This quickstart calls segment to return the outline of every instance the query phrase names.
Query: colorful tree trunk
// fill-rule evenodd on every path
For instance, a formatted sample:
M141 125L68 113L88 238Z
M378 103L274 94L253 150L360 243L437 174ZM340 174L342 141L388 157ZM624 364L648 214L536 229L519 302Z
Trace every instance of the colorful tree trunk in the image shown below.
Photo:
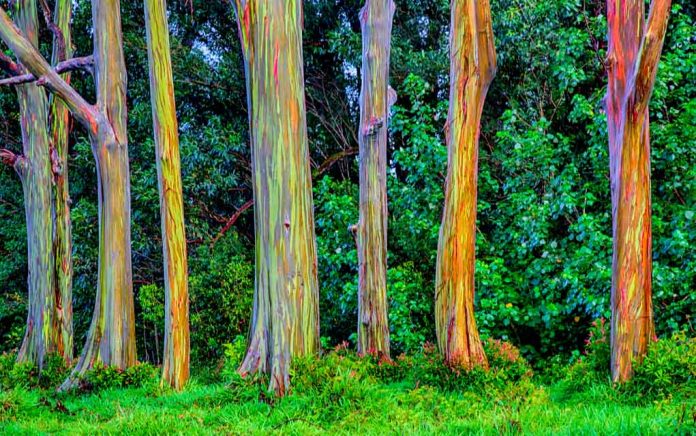
M52 172L50 146L48 134L48 108L45 90L33 83L17 86L21 123L23 150L23 156L17 159L14 166L22 182L24 194L27 229L28 287L28 316L24 339L18 353L18 362L31 362L42 368L46 354L59 352L62 347L56 314L56 302L53 294L55 286L56 275L52 248L54 231L52 221L53 206L52 187ZM34 47L38 47L39 33L36 0L21 0L15 3L15 22Z
M67 362L71 361L73 357L72 287L72 242L70 208L70 200L68 182L68 142L71 126L70 113L63 101L52 95L50 109L51 135L53 148L51 155L53 162L54 182L55 220L54 250L56 273L56 288L55 292L58 321L61 326L61 337L63 354ZM72 57L71 27L70 23L72 12L72 0L57 0L55 5L54 18L54 23L62 34L62 39L54 35L52 61L53 67ZM70 72L62 75L63 80L70 84Z
M632 362L640 359L645 355L649 341L654 337L653 313L651 295L652 254L649 122L648 107L666 30L671 0L653 0L647 24L645 20L644 2L640 0L607 0L608 41L608 87L606 106L608 122L613 228L613 263L611 304L612 310L611 335L611 370L614 381L627 381L633 373Z
M125 59L123 54L120 15L120 2L116 0L92 0L93 25L98 31L94 32L94 68L98 110L103 111L90 137L93 152L97 165L99 212L99 250L97 291L94 314L83 350L73 374L82 374L98 362L123 369L136 364L134 303L133 298L130 229L130 180L128 154Z
M239 370L244 375L259 372L270 373L270 388L282 396L289 388L289 366L291 357L316 353L319 348L318 283L311 180L306 123L302 47L302 4L300 0L237 0L235 4L245 64L250 124L256 237L256 274L253 311L248 352Z
M362 82L360 101L359 145L360 149L360 218L355 230L357 243L359 268L358 305L358 354L375 353L388 359L390 351L389 343L388 306L386 287L387 253L387 215L386 170L389 108L395 99L395 93L389 86L389 64L392 22L395 7L392 0L367 0L360 14L363 39Z
M165 281L165 331L163 369L163 381L178 390L182 389L189 377L190 349L187 258L180 157L174 88L165 0L145 0L145 10L149 64L150 68L150 84L160 200Z
M130 233L130 190L127 131L126 76L120 21L120 2L116 0L92 0L92 12L94 28L94 50L93 61L97 100L96 106L87 103L49 64L11 21L4 10L0 7L0 37L15 54L30 75L29 80L40 78L42 84L63 100L75 118L88 130L97 166L99 215L99 252L97 293L93 318L82 354L71 376L60 388L68 389L74 385L76 375L82 374L98 362L123 368L136 364ZM64 68L82 68L93 63L86 59L76 59Z
M488 366L478 333L474 313L474 284L479 130L481 114L487 91L496 71L496 61L489 2L485 0L451 0L450 54L450 104L447 125L448 167L445 191L445 202L438 248L436 279L435 315L438 344L448 363L470 368L476 365Z

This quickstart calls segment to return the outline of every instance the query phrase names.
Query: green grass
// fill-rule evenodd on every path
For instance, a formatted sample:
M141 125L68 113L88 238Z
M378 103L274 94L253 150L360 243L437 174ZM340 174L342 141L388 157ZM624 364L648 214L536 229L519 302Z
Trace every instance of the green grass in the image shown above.
M175 393L154 388L108 389L94 393L75 395L58 395L50 391L16 389L0 391L0 433L5 434L177 434L267 434L271 432L282 434L536 434L695 434L696 401L668 399L635 406L615 398L611 387L599 385L582 394L570 395L557 386L549 388L531 384L521 389L514 386L490 395L478 395L474 393L445 393L429 387L415 387L406 382L396 384L370 383L329 395L296 393L278 401L258 394L258 389L228 387L221 384L201 384L194 381L183 393Z

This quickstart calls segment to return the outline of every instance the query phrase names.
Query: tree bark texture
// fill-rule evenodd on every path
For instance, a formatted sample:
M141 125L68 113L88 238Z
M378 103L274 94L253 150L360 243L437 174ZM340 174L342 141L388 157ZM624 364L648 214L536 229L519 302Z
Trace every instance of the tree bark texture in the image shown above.
M362 51L362 77L360 101L359 151L360 155L360 187L359 222L355 230L359 264L357 348L359 354L372 353L388 358L390 353L386 280L387 266L387 221L388 215L386 181L388 126L389 109L395 98L395 93L389 86L389 67L392 23L395 6L393 0L367 0L360 13L363 44Z
M54 244L54 250L56 274L56 287L55 292L58 318L61 325L61 333L62 347L66 360L69 364L73 357L73 347L72 278L73 274L72 253L72 240L68 175L68 143L71 126L70 110L61 99L51 96L50 103L50 120L52 144L51 157L53 162L55 211L54 222L55 227ZM56 0L53 22L62 33L62 40L54 35L52 65L56 66L60 63L72 57L73 52L72 47L70 22L72 13L72 0ZM70 84L70 72L60 75L66 83Z
M150 77L150 85L160 202L164 266L165 300L165 332L162 371L163 382L181 391L189 377L190 345L189 328L188 276L183 197L178 130L174 92L174 87L165 0L145 0L145 10Z
M23 146L23 156L17 159L14 165L23 185L27 230L28 286L28 313L25 335L17 357L18 362L32 362L42 369L46 354L62 352L62 344L54 292L56 280L55 266L52 247L54 234L52 222L53 205L52 188L52 169L50 157L50 144L48 134L48 105L45 91L34 83L17 86ZM37 8L36 0L20 0L15 3L15 23L33 47L38 47L39 39Z
M282 396L289 387L289 368L291 357L316 353L319 349L319 323L317 265L311 180L306 123L302 45L302 4L300 0L239 0L235 3L245 63L251 139L256 241L256 267L254 301L249 346L246 357L239 370L243 375L261 372L270 374L270 388Z
M487 366L487 362L478 333L474 313L474 287L478 162L478 146L481 114L488 88L495 75L496 60L489 1L485 0L451 0L450 52L450 102L447 125L448 166L445 190L445 202L439 238L436 273L435 315L437 339L440 350L449 364L470 368L477 365Z
M652 268L652 253L650 159L650 143L648 106L665 35L671 0L652 0L648 21L645 21L644 2L639 0L607 0L608 42L608 89L606 99L608 124L613 228L613 252L611 306L612 310L611 333L611 370L614 381L627 381L633 373L632 361L642 359L654 334L651 282Z

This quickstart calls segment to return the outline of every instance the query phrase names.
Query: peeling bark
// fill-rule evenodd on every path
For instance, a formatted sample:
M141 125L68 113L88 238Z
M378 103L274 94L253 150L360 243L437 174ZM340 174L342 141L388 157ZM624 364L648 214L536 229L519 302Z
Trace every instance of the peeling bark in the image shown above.
M367 0L360 13L360 19L363 38L362 77L360 104L359 150L360 156L360 218L355 230L359 264L357 348L359 354L374 353L388 359L390 353L386 280L387 264L387 220L388 214L386 184L388 125L389 108L394 102L396 93L388 86L392 23L395 6L393 0Z
M23 157L15 160L14 165L23 185L27 230L28 286L28 313L25 335L17 357L18 362L30 362L42 368L47 354L60 352L62 348L56 310L56 301L53 293L56 281L52 246L54 234L52 223L53 204L52 189L52 178L48 129L48 113L46 92L35 84L17 85L21 125L23 149ZM36 0L22 0L15 3L15 22L34 47L38 47L38 21Z
M179 142L171 58L165 0L145 0L145 10L149 64L150 68L150 85L161 213L164 267L165 299L165 331L162 381L181 391L189 377L190 344L189 324L188 274Z
M652 268L652 252L649 119L648 106L665 35L671 0L652 0L647 24L645 20L644 2L639 0L607 0L608 41L608 90L606 98L606 109L608 121L613 230L611 353L611 370L613 380L622 382L631 378L633 372L632 363L642 359L654 334L651 282Z
M496 71L496 58L489 4L488 0L451 0L450 52L450 104L447 125L448 165L445 193L445 202L439 238L436 277L435 316L437 337L440 350L449 364L470 368L477 365L487 367L487 360L479 337L474 314L474 284L479 132L481 115L486 95Z
M69 364L73 359L72 282L73 269L72 258L72 243L69 188L68 179L68 141L71 128L71 121L69 109L61 100L52 96L50 103L50 115L52 146L51 154L53 166L55 211L54 218L55 231L53 248L55 257L56 279L55 293L57 314L59 323L63 355ZM54 35L52 60L52 64L56 65L72 57L71 25L72 5L72 0L57 0L55 5L54 18L54 23L61 32L61 39ZM66 73L61 76L66 83L70 83L70 73Z
M306 122L302 46L302 4L300 0L237 0L235 6L245 62L252 156L253 186L256 235L256 271L253 312L248 352L238 372L244 375L260 372L270 374L270 388L282 396L289 387L289 369L291 357L316 353L319 349L319 323L317 267L311 182Z

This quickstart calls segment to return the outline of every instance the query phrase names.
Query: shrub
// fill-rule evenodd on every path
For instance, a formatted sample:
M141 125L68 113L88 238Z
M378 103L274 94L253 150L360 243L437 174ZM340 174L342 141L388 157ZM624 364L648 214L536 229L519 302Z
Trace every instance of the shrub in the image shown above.
M685 332L677 332L671 338L659 340L651 344L643 361L634 367L634 375L630 381L619 387L622 393L630 398L639 399L660 399L675 396L683 396L687 398L696 398L696 338L689 338Z
M114 366L107 366L97 362L92 369L86 372L80 381L80 389L84 391L97 391L112 388L135 387L146 387L150 384L157 383L159 379L159 369L151 364L145 363L141 363L123 370Z

